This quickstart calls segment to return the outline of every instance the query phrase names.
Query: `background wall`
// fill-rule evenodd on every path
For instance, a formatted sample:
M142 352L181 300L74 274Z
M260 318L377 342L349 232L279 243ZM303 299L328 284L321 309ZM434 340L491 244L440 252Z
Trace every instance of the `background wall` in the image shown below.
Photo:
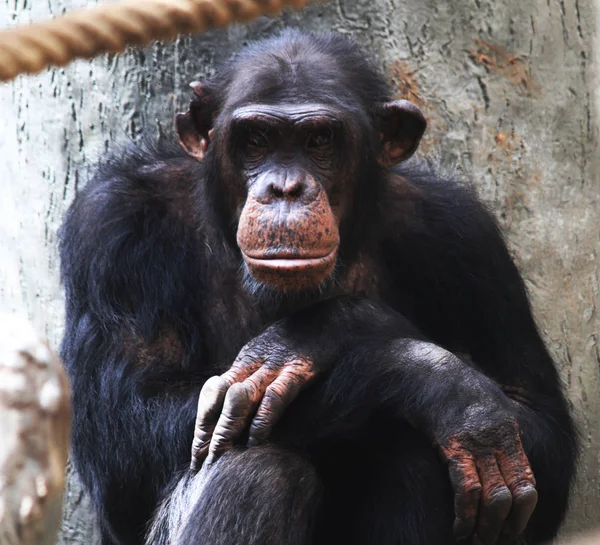
M483 198L496 212L516 260L526 278L540 326L561 371L581 429L584 449L578 482L565 534L600 525L600 347L599 343L600 159L597 153L599 128L600 82L597 29L600 25L600 4L595 0L340 0L313 6L301 13L287 13L280 19L263 19L249 27L237 27L117 56L107 56L0 85L0 304L25 309L56 347L63 332L63 301L57 273L56 232L68 204L86 180L95 160L116 142L170 131L174 112L184 108L190 94L186 85L194 76L211 74L215 62L251 39L289 25L318 30L333 29L350 34L371 50L396 86L398 96L410 98L424 110L431 124L421 150L438 156L442 164L475 181ZM60 543L93 545L98 540L85 495L71 476ZM0 0L0 27L53 15L87 3L83 0Z

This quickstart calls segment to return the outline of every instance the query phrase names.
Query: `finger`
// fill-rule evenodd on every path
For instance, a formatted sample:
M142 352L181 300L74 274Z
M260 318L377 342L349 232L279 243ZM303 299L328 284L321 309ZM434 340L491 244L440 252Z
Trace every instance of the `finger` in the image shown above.
M247 382L233 384L227 392L220 417L214 429L210 443L208 455L206 459L207 464L214 463L218 458L232 447L233 443L246 428L251 418L255 411L259 401L259 397L255 387L252 383Z
M230 369L220 376L230 384L230 385L237 382L242 382L261 368L264 363L264 359L256 356L252 350L245 348L238 354Z
M284 411L299 394L303 386L307 383L307 379L295 373L293 369L284 368L282 372L266 389L265 394L250 427L248 446L252 446L265 441L270 434L273 427L281 417Z
M527 457L523 449L519 438L517 436L518 444L514 453L509 455L502 452L496 453L500 471L513 498L513 505L504 527L504 532L513 536L518 536L523 532L537 504L538 496L535 486L535 479Z
M242 382L250 376L257 370L261 367L261 361L257 361L246 367L235 365L223 374L221 377L229 385L236 383Z
M464 453L459 456L449 459L448 466L451 483L455 493L454 505L455 509L455 519L453 528L454 534L457 540L463 540L473 534L475 527L481 494L482 488L476 466L474 461L470 455Z
M229 384L218 375L207 380L203 386L199 396L193 443L192 444L192 450L191 471L197 471L201 468L202 463L208 452L208 447L215 426L222 408Z
M512 495L507 487L501 474L495 457L491 454L476 464L482 485L481 503L476 532L477 541L486 545L494 545L498 538L511 509L512 501Z

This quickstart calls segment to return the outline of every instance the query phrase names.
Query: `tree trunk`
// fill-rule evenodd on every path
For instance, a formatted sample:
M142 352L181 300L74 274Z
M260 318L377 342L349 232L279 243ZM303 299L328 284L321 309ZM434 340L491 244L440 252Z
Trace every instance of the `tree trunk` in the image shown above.
M598 132L600 65L597 25L600 21L600 4L595 0L468 0L332 0L327 4L313 6L301 13L288 12L280 19L262 19L250 26L240 26L116 56L107 56L0 85L0 302L26 309L56 348L63 331L63 298L57 275L56 232L68 204L87 179L96 158L119 142L170 131L174 114L189 101L188 81L211 73L215 62L253 38L288 25L317 30L333 29L352 35L373 52L396 86L398 96L410 98L423 109L430 123L422 152L437 155L442 165L475 181L482 197L496 213L514 256L527 281L539 325L562 374L582 433L584 451L565 535L600 525L600 319L598 312L600 230ZM86 498L72 474L67 491L61 543L94 545L97 539ZM82 0L37 2L24 0L0 0L0 26L42 18L86 3Z

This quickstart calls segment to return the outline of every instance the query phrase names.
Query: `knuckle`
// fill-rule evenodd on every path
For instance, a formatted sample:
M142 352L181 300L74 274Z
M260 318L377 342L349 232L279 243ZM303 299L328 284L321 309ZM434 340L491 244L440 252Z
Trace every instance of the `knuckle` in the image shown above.
M256 415L252 423L250 433L253 435L262 435L270 426L271 414L267 411L262 411Z
M208 429L204 427L199 427L195 429L194 439L193 440L194 444L203 444L208 443L212 435L212 430Z
M207 441L202 437L194 437L192 444L192 450L198 450L200 449L207 444Z
M289 387L301 388L303 386L311 382L311 381L315 375L311 372L307 372L303 369L299 369L292 367L290 367L285 369L282 375L286 385Z
M236 429L241 417L237 416L232 416L225 414L223 414L218 427L213 434L211 441L211 445L220 445L227 442L235 435Z
M202 444L193 444L191 450L191 456L196 459L201 459L205 457L205 456L208 452L210 445L209 443L204 443Z
M225 400L225 405L229 410L229 412L235 412L247 405L250 400L248 386L242 383L235 383L228 390Z
M199 410L209 410L210 406L226 391L227 385L219 376L215 377L212 377L205 382L200 392L198 400Z
M244 347L242 349L238 354L232 366L231 370L242 370L255 365L261 360L261 352L258 348L258 344L252 341Z
M227 441L227 437L222 430L220 433L215 433L211 441L209 449L212 452L216 452L220 450Z
M222 377L218 375L209 378L204 384L202 388L201 392L206 392L207 394L219 391L226 386Z
M467 498L480 497L482 492L482 487L480 483L468 483L465 487L461 494L462 497Z
M289 368L301 373L308 373L312 371L313 367L313 363L310 359L298 356L290 360L287 364Z
M464 460L451 463L450 468L450 477L455 487L465 494L480 494L482 490L481 482L477 470L470 460Z
M507 445L515 452L520 450L520 444L518 425L515 419L511 416L503 416L495 427L497 435L501 437Z
M506 486L500 486L492 488L485 496L484 499L484 505L488 508L496 509L501 510L506 509L510 509L513 500L510 492Z
M236 368L236 364L234 363L231 369L230 369L226 372L220 376L221 379L226 386L229 386L233 385L236 381L237 373L238 369Z
M265 377L255 375L251 375L241 384L245 389L246 393L252 398L256 398L264 388L264 381Z
M266 403L270 405L276 405L276 406L284 404L284 397L282 388L279 386L271 384L266 390L264 397Z
M234 383L229 389L227 395L228 399L236 399L242 396L246 395L247 387L242 383Z
M515 456L507 456L503 461L506 468L511 475L514 486L518 486L523 485L528 486L535 482L534 475L527 458L524 453L519 453Z
M514 502L517 507L528 506L532 504L535 506L538 500L538 494L536 489L532 486L528 486L522 488L515 493L515 498Z
M525 494L531 490L535 490L535 481L532 475L531 477L527 477L517 480L513 483L511 483L511 488L514 492L514 496Z

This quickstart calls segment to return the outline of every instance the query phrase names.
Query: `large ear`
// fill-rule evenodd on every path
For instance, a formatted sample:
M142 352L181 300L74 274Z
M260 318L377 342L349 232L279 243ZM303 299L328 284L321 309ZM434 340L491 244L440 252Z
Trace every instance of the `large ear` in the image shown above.
M193 82L189 85L193 90L195 94L190 103L189 111L182 113L176 114L175 125L175 129L178 137L179 143L186 153L197 160L202 161L208 148L213 131L212 126L215 107L213 94L208 86L200 82Z
M378 113L380 120L380 126L382 149L379 161L382 166L389 167L409 158L416 150L427 125L425 118L419 108L407 100L398 100L385 103L380 106Z

